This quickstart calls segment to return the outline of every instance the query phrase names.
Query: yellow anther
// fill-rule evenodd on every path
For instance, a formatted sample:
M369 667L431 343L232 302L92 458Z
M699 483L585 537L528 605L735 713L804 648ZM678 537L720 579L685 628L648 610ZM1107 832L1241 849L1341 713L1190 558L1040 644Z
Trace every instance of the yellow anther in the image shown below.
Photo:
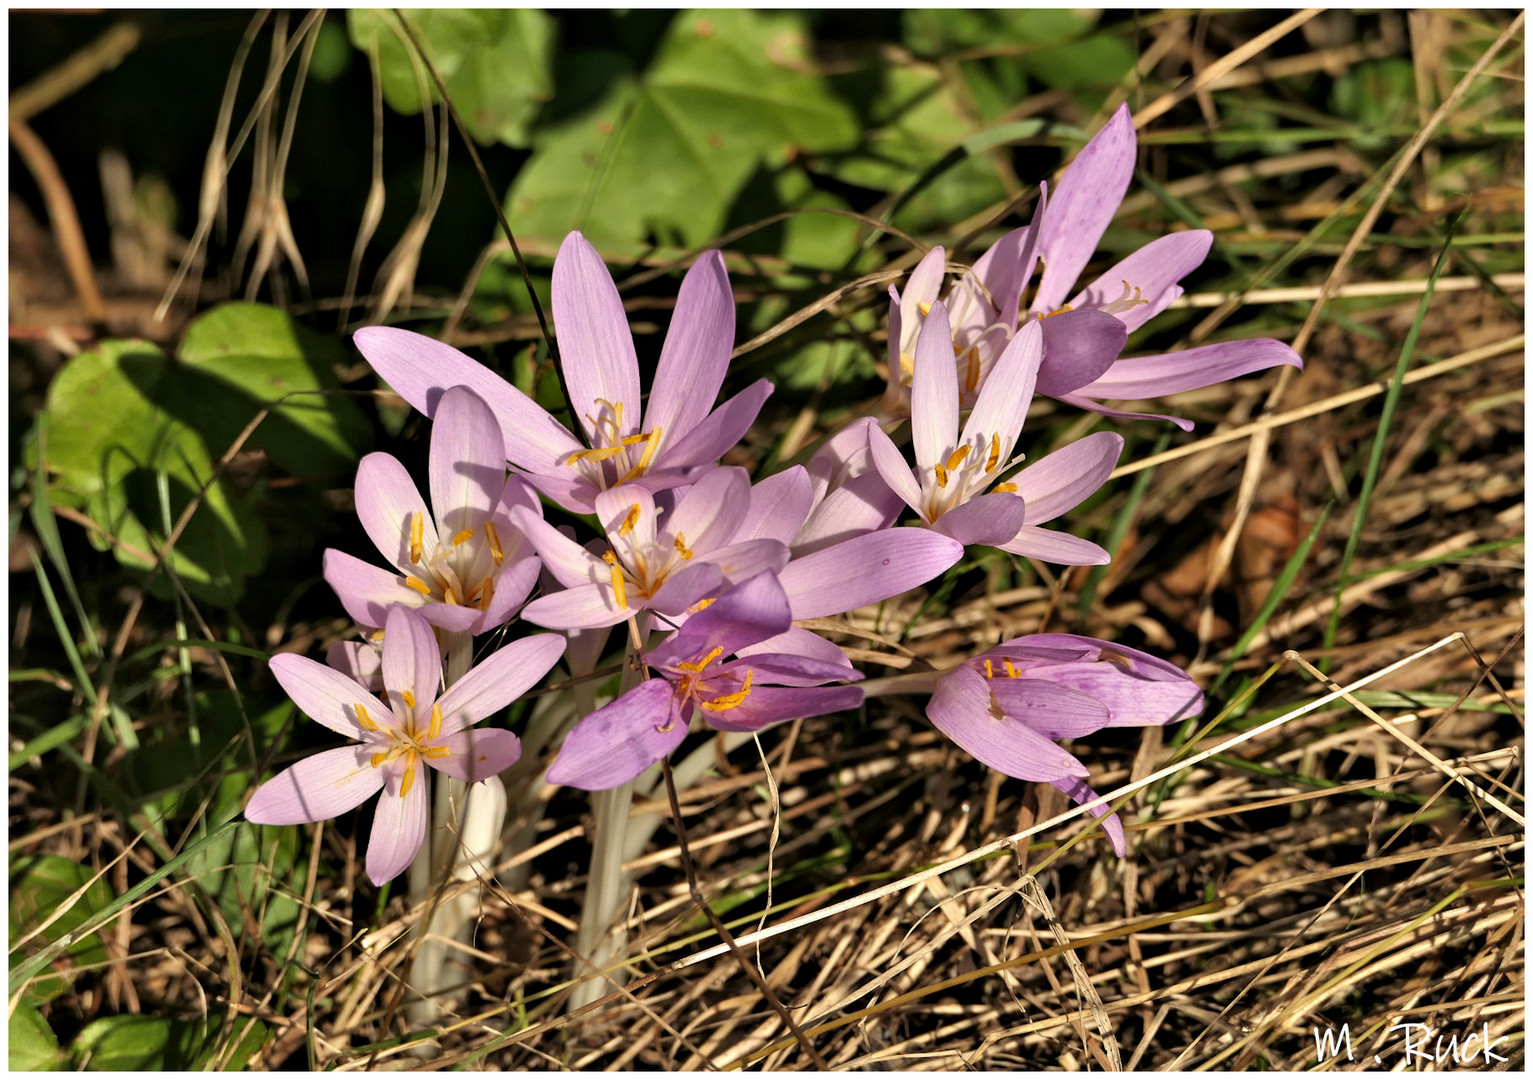
M438 746L427 749L424 753L425 758L436 759L450 755L452 749L446 746Z
M443 591L444 593L443 602L450 605L457 605L459 601L454 591L450 585L444 585Z
M937 481L939 487L946 488L948 481L948 470L941 464L935 465L935 473Z
M375 768L379 767L383 762L387 760L389 756L389 752L379 752L372 755L370 759L371 766Z
M474 534L473 529L462 529L452 539L452 545L455 547L472 538Z
M408 690L401 690L400 695L407 707L414 709L416 705L416 700L412 691Z
M753 675L753 670L747 667L744 680L740 690L734 693L721 696L706 702L699 702L700 706L707 710L717 712L730 710L740 705L750 694Z
M428 741L433 741L439 737L443 723L443 716L440 704L433 704L430 723L427 735Z
M977 346L971 346L966 350L967 370L965 385L967 392L972 393L976 391L979 385L981 372L981 364Z
M422 556L423 544L424 515L418 511L412 514L410 537L410 561L414 564L420 564Z
M626 585L622 568L618 563L614 552L610 550L601 557L611 568L611 584L619 607L626 608L628 604L626 596Z
M693 662L681 662L676 665L679 669L695 673L699 673L709 664L719 657L723 651L722 647L715 647L700 660Z
M1019 678L1021 674L1009 658L1004 658L1003 662L1006 672L1007 677L1012 678Z
M985 676L988 680L994 677L993 662L991 658L986 658L985 663Z
M918 308L922 316L926 316L929 315L933 305L928 302L923 302L918 304Z
M363 705L357 703L354 707L359 725L366 730L373 731L379 730L377 724L371 719Z
M400 786L399 797L404 798L412 788L415 776L416 756L415 751L407 751L406 756L406 764L403 779Z
M428 597L431 595L432 590L426 583L417 577L410 576L405 579L405 584L409 587Z
M487 542L491 552L493 560L496 566L502 565L503 553L498 532L492 522L487 520L483 527Z
M630 534L640 519L641 513L640 503L634 503L618 529L619 536L625 537Z
M950 471L957 470L973 448L968 445L964 445L957 448L948 458L945 467Z
M994 485L993 492L1015 493L1019 490L1016 483L1010 482Z
M706 609L716 602L716 598L705 598L690 606L687 610L687 614L696 614Z
M1074 310L1072 305L1066 304L1051 312L1046 313L1039 316L1040 320L1045 319L1063 313L1069 312Z
M685 546L684 534L678 533L674 541L675 548L685 561L690 561L693 557L693 552Z
M644 475L656 453L659 446L663 428L658 426L646 435L630 437L635 441L642 441L645 446L638 464L631 469L621 478L620 483L629 482ZM628 445L633 443L629 440L624 440Z
M625 452L627 447L617 445L576 451L569 454L565 461L566 466L572 465L581 460L602 461L609 459Z
M382 629L376 629L369 636L369 640L375 644L381 644L384 639L385 631Z
M488 611L493 599L494 585L493 579L487 577L483 582L481 586L479 598L479 606L481 610Z
M901 354L899 359L900 365L904 373L913 375L914 359L913 354L907 352Z
M1001 454L1001 446L998 434L992 434L989 456L985 468L987 474L994 471L1000 462Z

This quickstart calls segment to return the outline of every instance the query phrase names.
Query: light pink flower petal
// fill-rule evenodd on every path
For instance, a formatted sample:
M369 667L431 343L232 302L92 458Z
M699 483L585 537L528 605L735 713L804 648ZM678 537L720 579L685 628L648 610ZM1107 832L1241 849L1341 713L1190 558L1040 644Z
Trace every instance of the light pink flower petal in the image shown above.
M1110 313L1088 308L1051 315L1040 321L1043 334L1043 357L1037 380L1037 392L1051 398L1073 391L1094 381L1111 367L1123 349L1128 331L1123 321Z
M444 757L427 759L427 764L448 775L465 782L476 782L501 773L520 758L521 748L518 738L509 731L491 728L472 728L438 739L434 745L448 747L452 752Z
M1084 737L1108 725L1111 715L1107 706L1080 690L1040 678L1014 678L998 677L987 681L990 692L1006 714L1051 739Z
M695 604L704 599L718 596L726 587L725 576L717 565L711 562L696 561L669 575L664 583L644 605L648 609L670 616L680 616Z
M270 660L269 667L283 689L303 713L332 731L362 742L372 742L375 736L358 721L356 707L361 704L374 723L387 723L393 714L370 691L342 673L310 659L293 654L279 654Z
M479 530L499 501L506 483L504 446L498 422L487 404L467 387L452 387L443 394L432 428L428 473L435 518L442 539L448 546L461 530Z
M743 658L748 656L778 654L790 654L837 668L841 671L836 677L844 681L860 679L862 675L853 667L840 647L811 631L800 627L790 627L787 631L753 645L737 650L737 655Z
M377 748L367 744L357 744L318 753L299 761L259 787L246 805L245 818L255 824L276 825L305 824L334 818L354 808L381 788L384 781L382 770L371 767L370 758Z
M434 519L404 466L387 453L375 452L365 456L359 464L355 485L355 503L358 516L366 532L383 556L406 574L420 575L424 569L412 561L411 541L414 516L420 514L422 527L422 559L438 548L438 537Z
M988 438L992 433L1000 436L1004 453L1008 453L1023 426L1036 386L1043 357L1043 330L1038 320L1029 320L1010 340L981 386L961 438L966 444L976 437Z
M586 716L569 733L547 775L547 782L594 791L611 789L631 780L672 752L684 741L689 727L678 715L675 694L669 682L658 678L645 681L610 704Z
M1026 509L1023 499L1013 493L993 492L971 498L940 517L931 527L965 545L994 545L1011 541L1022 526Z
M859 687L808 687L761 686L753 688L744 701L734 708L716 712L701 709L702 714L711 727L723 731L759 731L776 724L791 720L822 716L858 708L862 703L864 695Z
M985 285L995 302L998 321L1006 327L1016 327L1019 318L1020 296L1033 275L1037 258L1037 248L1047 210L1048 183L1043 182L1030 224L1006 234L991 247L974 265L973 272Z
M1038 246L1045 267L1033 305L1035 311L1050 312L1061 305L1090 258L1121 203L1132 176L1136 154L1136 137L1127 104L1120 106L1104 127L1091 139L1067 169L1050 203Z
M709 669L711 675L732 674L743 680L745 670L751 671L754 685L777 685L793 687L819 686L828 683L848 680L844 657L832 663L794 654L776 653L754 653ZM855 673L849 681L858 681L863 678L862 673Z
M887 528L897 519L904 504L900 496L894 492L876 468L852 478L830 492L814 510L793 539L792 546L795 556L803 556L852 538Z
M941 574L963 557L963 544L926 529L898 528L855 538L792 561L777 575L791 603L794 619L835 616L898 595Z
M406 870L417 854L426 835L430 788L429 771L418 761L415 766L414 781L406 794L400 797L403 770L397 761L383 794L379 800L366 856L367 875L375 885L381 886Z
M788 545L809 514L813 503L812 485L805 466L797 465L767 477L750 487L750 508L735 533L735 540L772 539Z
M903 455L886 433L876 425L868 427L868 447L876 469L885 486L913 510L920 511L924 502L920 485Z
M719 251L707 251L692 265L682 282L670 326L655 373L645 417L645 430L663 429L663 437L675 441L696 427L717 399L728 365L735 332L735 306L723 258Z
M537 625L559 630L590 629L612 626L623 621L640 609L633 605L636 598L630 591L627 605L619 605L611 585L606 583L578 585L535 599L522 610L522 618Z
M646 488L630 484L602 491L595 499L595 514L609 541L615 544L625 544L639 548L647 547L656 541L658 533L658 516L654 497ZM598 571L603 579L609 575Z
M663 444L651 471L716 462L723 454L737 445L754 422L762 406L773 391L773 383L762 378L724 402L678 441L667 446Z
M1138 420L1161 420L1170 422L1188 433L1194 429L1194 423L1186 419L1163 414L1157 414L1118 410L1106 406L1099 401L1073 393L1060 395L1057 400L1089 411L1119 419Z
M359 624L370 626L382 626L386 619L388 610L394 603L417 608L425 604L425 596L403 584L403 577L394 571L381 568L336 549L326 549L322 558L323 576L340 600L348 615Z
M750 481L745 469L737 467L719 467L711 470L687 489L665 520L663 534L672 540L680 537L687 547L699 554L730 544L749 510L750 494Z
M827 493L874 469L869 452L867 432L878 424L873 416L856 418L826 439L810 458L805 467L810 479L815 505L825 498Z
M1119 360L1101 377L1075 391L1082 396L1137 400L1161 396L1208 386L1250 373L1285 364L1302 369L1304 363L1290 346L1272 339L1251 339L1203 346L1177 352Z
M1070 534L1024 524L1013 540L1006 543L994 545L1004 551L1037 559L1044 562L1065 565L1105 565L1111 562L1111 555L1098 545Z
M1012 478L1017 485L1017 492L1027 503L1027 525L1041 525L1072 509L1100 488L1115 467L1124 445L1122 436L1109 432L1096 432L1067 445L1026 467Z
M940 245L932 248L918 263L909 276L904 291L898 295L898 308L899 328L891 326L891 376L898 379L900 370L900 351L911 347L908 339L913 341L923 328L923 305L934 304L938 299L945 276L946 260L945 249Z
M1121 858L1127 855L1126 838L1123 825L1116 814L1112 812L1110 804L1104 803L1087 812L1101 822L1116 855ZM1046 781L1067 795L1079 806L1097 798L1099 794L1081 780L1072 777Z
M647 653L647 660L656 667L670 667L693 661L699 653L705 654L717 646L727 656L742 648L784 631L791 624L791 614L786 596L772 573L763 572L726 591L711 605L689 618L680 630Z
M416 716L429 716L431 705L435 702L442 671L441 652L430 624L413 610L397 605L389 610L386 620L382 662L384 684L391 694L390 699L401 708L406 707L399 695L408 690L416 700Z
M529 473L523 479L565 510L578 514L587 514L592 512L595 497L600 490L588 480L561 465L560 469L566 475L557 476Z
M556 256L552 278L552 306L562 368L574 411L589 434L596 434L591 418L602 415L598 400L622 407L624 436L637 430L641 417L638 363L626 314L610 273L595 249L577 230L567 235Z
M959 398L956 366L948 315L944 306L939 302L933 304L922 328L915 350L915 365L911 393L911 427L914 456L924 480L927 471L945 460L954 448L957 440Z
M539 472L550 472L582 444L535 402L488 369L456 349L421 334L395 328L376 326L358 330L352 339L374 370L415 409L434 419L442 395L448 387L467 386L489 405L500 427L507 459L519 466Z
M767 570L775 572L781 571L788 562L790 556L789 549L778 541L759 539L732 544L707 554L707 562L717 566L727 584L736 584Z
M445 692L440 701L443 714L442 735L449 735L498 712L540 682L563 654L566 642L561 634L537 634L508 643L474 666Z
M544 567L567 589L586 584L594 580L605 580L610 576L607 565L546 521L523 508L515 508L510 515L516 529L530 541L536 550Z
M482 613L478 608L435 601L428 601L413 608L431 625L447 631L460 632L471 631L477 633L482 625Z
M1181 291L1175 284L1203 262L1211 246L1213 235L1209 230L1196 229L1172 233L1158 238L1132 253L1106 271L1071 301L1074 308L1101 308L1113 302L1138 296L1147 302L1115 314L1132 332L1162 311Z
M383 688L380 650L368 642L349 641L345 642L334 642L327 648L325 664L375 692Z
M503 625L513 617L537 584L541 568L541 562L536 555L529 554L515 560L509 557L493 580L493 594L476 630L476 634L483 633Z
M1007 716L996 717L987 681L971 668L964 666L945 673L939 680L926 709L927 716L940 731L976 759L1009 776L1029 781L1051 781L1068 777L1089 775L1089 771L1072 755L1023 723Z

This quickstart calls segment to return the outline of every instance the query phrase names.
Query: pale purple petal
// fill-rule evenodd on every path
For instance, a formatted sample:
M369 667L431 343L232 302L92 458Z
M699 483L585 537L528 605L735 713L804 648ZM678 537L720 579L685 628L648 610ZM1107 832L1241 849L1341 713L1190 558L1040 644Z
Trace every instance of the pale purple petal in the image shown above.
M672 752L684 741L689 727L677 713L677 701L671 684L663 679L650 679L580 721L570 732L547 775L547 782L589 790L607 790L628 782Z
M772 572L762 572L726 591L704 610L692 616L679 631L647 655L648 662L657 666L673 667L679 662L691 662L697 654L718 647L726 657L735 651L785 631L791 625L791 615L786 595Z
M806 463L815 505L825 498L828 492L873 469L869 453L867 432L878 423L873 416L855 418L825 440Z
M514 734L503 729L485 728L471 728L437 739L434 745L448 747L452 752L445 757L425 759L427 764L447 775L466 782L476 782L501 773L519 759L521 752L520 742Z
M402 572L419 575L423 569L412 561L411 541L414 516L420 514L422 526L422 558L438 547L438 538L434 520L404 466L388 454L376 452L365 456L359 464L355 485L355 505L361 523L378 550Z
M334 642L327 648L325 664L375 692L383 688L381 669L381 656L378 648L367 642L350 641L346 642Z
M815 499L806 467L797 465L767 477L751 486L749 510L735 532L735 540L772 539L788 545L809 514Z
M868 428L868 440L869 450L877 471L884 484L910 508L919 512L923 504L921 488L904 456L883 430L875 425Z
M861 672L848 672L844 655L835 662L828 662L798 655L782 653L759 653L746 655L708 670L713 675L739 672L742 679L744 670L748 668L753 672L753 685L778 685L794 687L818 686L828 682L857 681L863 678Z
M821 716L857 708L862 704L864 695L860 687L801 688L797 687L764 686L754 687L744 701L734 708L718 711L700 710L706 721L715 729L725 731L758 731L775 724L791 720Z
M601 257L578 231L568 234L557 252L552 277L552 303L556 338L572 407L589 434L596 434L591 418L600 416L603 407L597 401L622 406L623 436L636 430L641 417L638 363L622 300Z
M594 580L606 580L609 574L607 565L546 521L523 508L512 510L511 519L514 527L532 543L543 564L559 583L569 588L585 585Z
M1136 139L1127 104L1121 106L1068 167L1050 203L1039 241L1039 253L1046 264L1032 309L1042 312L1053 311L1063 303L1118 209L1132 177L1136 154Z
M1108 407L1093 399L1081 396L1077 393L1059 395L1057 400L1089 411L1119 419L1138 420L1161 420L1170 422L1187 432L1194 430L1194 423L1186 419L1163 414L1157 414L1118 410Z
M789 549L778 541L762 539L735 543L708 553L706 557L708 562L718 566L726 583L733 584L744 581L766 570L777 572L782 570L789 560Z
M279 684L304 714L333 731L361 742L373 742L374 735L357 720L356 706L361 705L374 723L385 722L393 715L370 691L342 673L315 661L293 654L280 654L271 658L269 667Z
M898 290L891 284L888 291L891 302L887 321L889 378L891 390L899 384L901 374L900 351L903 332L903 321L900 308L900 299Z
M658 363L645 416L645 430L663 429L664 436L674 441L694 429L715 402L728 366L735 330L735 306L723 258L719 251L707 251L691 266L682 282L669 328Z
M336 594L349 616L359 624L377 627L385 623L388 609L395 603L417 608L425 603L425 596L407 586L397 572L381 568L336 549L325 549L322 560L323 576Z
M1128 329L1119 317L1090 307L1051 315L1039 321L1043 332L1043 357L1037 380L1037 392L1050 398L1071 392L1094 381L1111 367L1121 352L1126 341Z
M1110 804L1104 803L1087 812L1100 821L1116 855L1121 858L1127 855L1126 838L1123 825L1116 814L1112 812ZM1098 794L1083 781L1072 777L1047 781L1068 796L1079 806L1098 798Z
M936 246L926 253L912 271L902 293L896 293L892 285L890 291L897 304L891 313L890 336L890 378L898 382L900 378L902 352L908 351L923 325L922 307L937 302L945 275L946 255L943 246Z
M999 435L1006 452L1010 449L1017 434L1022 429L1036 386L1043 357L1043 330L1038 320L1029 320L1009 341L981 386L961 437L965 444L977 437L987 438L992 434Z
M949 320L945 307L940 302L932 304L916 344L910 419L914 456L923 476L952 452L957 440L959 398L956 366Z
M1137 297L1145 301L1115 315L1132 332L1159 313L1181 293L1175 283L1204 262L1214 235L1207 230L1198 229L1171 233L1153 240L1111 267L1072 300L1071 305L1076 308L1100 308L1118 301Z
M663 532L666 537L683 539L685 545L700 554L725 546L732 541L749 508L750 484L747 472L740 467L719 467L710 470L687 490L666 519Z
M813 632L801 627L790 627L787 631L754 645L737 650L737 655L741 657L761 655L766 656L785 654L796 656L841 671L834 677L843 681L853 681L863 676L853 667L840 647Z
M414 781L406 794L399 795L402 786L403 768L396 766L384 792L379 800L366 856L367 875L375 885L381 886L406 870L417 854L425 838L429 808L429 771L416 762Z
M1030 225L1011 230L994 243L974 264L971 272L985 287L995 305L993 312L997 320L1009 328L1017 325L1020 295L1026 281L1023 270L1034 226Z
M1105 565L1111 562L1111 555L1098 545L1067 533L1024 524L1013 540L994 546L1011 553L1034 558L1044 562L1066 565Z
M899 594L924 583L941 574L963 557L963 544L924 528L899 528L855 538L791 561L777 576L789 598L795 620L838 615Z
M724 402L677 442L662 446L651 471L715 462L726 452L737 445L754 422L762 406L773 391L773 383L762 378Z
M416 611L400 606L389 609L385 626L382 661L384 685L390 692L391 700L402 703L399 694L408 690L416 700L417 716L427 716L436 698L442 672L441 652L431 626Z
M535 488L564 509L577 514L587 514L592 512L595 497L600 490L582 475L575 474L572 469L559 467L564 475L552 475L533 473L526 474L523 478Z
M511 619L537 584L541 568L541 562L536 555L529 554L517 559L508 557L497 575L493 579L493 594L475 632L483 633L503 625Z
M429 623L444 630L458 632L473 631L482 623L482 612L477 608L435 601L427 601L413 608Z
M1252 339L1203 346L1177 352L1118 360L1102 377L1076 391L1081 396L1136 400L1161 396L1204 387L1247 374L1286 364L1302 369L1302 360L1290 346L1272 339Z
M621 485L598 494L595 501L595 516L610 540L618 542L617 537L624 536L622 542L632 546L645 547L655 542L658 534L658 516L655 497L647 489L634 485ZM632 516L637 507L637 515Z
M442 735L452 734L504 708L542 680L563 654L566 642L561 634L537 634L508 643L474 666L444 693L439 703L443 713Z
M452 387L443 394L432 428L428 471L435 522L445 544L462 530L478 530L497 504L506 486L504 445L498 424L488 405L467 387Z
M726 586L726 578L720 567L713 563L698 560L669 575L664 583L643 606L648 609L670 616L678 616L703 599L718 595ZM771 541L752 541L751 544L777 544Z
M1108 725L1111 715L1109 708L1097 699L1077 689L1041 678L1032 678L1025 675L1020 678L997 677L986 681L990 692L1007 716L1023 723L1033 730L1051 739L1084 737Z
M521 618L537 625L558 630L591 629L616 625L641 609L632 605L637 598L630 592L627 605L618 605L614 590L608 582L575 586L537 598L523 608Z
M828 493L795 535L791 546L796 556L806 555L851 538L887 528L898 518L904 503L884 480L877 468L854 477Z
M1070 754L1044 736L1018 721L1004 716L996 717L988 683L980 674L965 666L951 670L940 677L927 707L927 716L938 729L976 759L1012 777L1034 781L1051 781L1073 776L1088 776L1090 771Z
M370 765L370 758L377 748L369 744L357 744L321 752L301 760L260 786L245 808L245 819L257 824L272 825L304 824L331 819L354 808L381 788L384 782L383 771Z
M1124 445L1122 436L1109 432L1096 432L1067 445L1026 467L1011 479L1017 484L1017 492L1027 503L1027 525L1041 525L1072 509L1100 488L1115 467Z
M476 361L456 349L418 333L395 328L375 326L356 331L353 341L375 371L414 408L433 419L444 391L453 386L467 386L489 405L500 427L507 459L521 467L545 474L552 471L573 452L582 448L572 435L535 402Z
M993 492L968 499L966 502L943 514L931 527L965 545L995 545L1011 541L1022 526L1025 510L1024 500L1014 493Z

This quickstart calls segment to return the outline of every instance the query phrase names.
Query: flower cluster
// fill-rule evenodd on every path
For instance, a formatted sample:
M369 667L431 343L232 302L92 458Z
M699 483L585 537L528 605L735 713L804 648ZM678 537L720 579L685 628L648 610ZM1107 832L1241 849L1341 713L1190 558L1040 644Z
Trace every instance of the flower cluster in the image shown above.
M357 470L356 511L387 567L335 550L325 552L324 575L353 619L376 632L368 644L332 647L329 666L291 655L274 658L271 670L303 712L355 743L304 759L258 789L246 812L251 821L286 824L330 817L381 791L367 873L380 884L406 867L426 835L426 767L471 782L505 770L521 753L514 734L473 726L535 686L565 652L566 633L588 654L622 623L635 647L624 691L574 724L547 773L549 782L600 791L629 783L703 726L736 733L859 707L862 676L838 645L801 624L897 597L942 575L976 544L1063 565L1106 564L1110 553L1051 524L1103 486L1125 445L1118 433L1095 432L1020 468L1023 426L1035 394L1121 419L1148 416L1109 408L1104 399L1155 397L1299 360L1285 344L1250 340L1124 360L1126 337L1182 294L1178 283L1208 252L1211 234L1193 229L1156 239L1071 295L1129 183L1136 147L1126 107L1087 145L1053 193L1041 189L1033 222L1002 238L944 291L946 253L935 247L890 297L888 388L877 411L829 435L809 461L757 479L720 461L748 432L773 386L763 379L717 405L735 338L735 308L722 254L708 251L687 271L647 397L620 296L600 256L578 232L564 239L553 267L552 308L576 432L468 356L419 333L373 326L356 333L356 346L393 390L432 420L428 506L403 466L388 454L369 454ZM1080 803L1093 798L1082 763L1057 743L1112 726L1163 724L1198 714L1202 695L1180 669L1138 651L1072 635L1042 634L1010 640L929 679L931 723L976 758L1013 777L1052 784ZM518 619L551 630L510 641L469 667L472 643ZM584 537L545 518L543 500L571 514L594 516L599 533ZM1125 853L1123 828L1104 808L1095 808L1117 852ZM907 417L910 458L897 443Z

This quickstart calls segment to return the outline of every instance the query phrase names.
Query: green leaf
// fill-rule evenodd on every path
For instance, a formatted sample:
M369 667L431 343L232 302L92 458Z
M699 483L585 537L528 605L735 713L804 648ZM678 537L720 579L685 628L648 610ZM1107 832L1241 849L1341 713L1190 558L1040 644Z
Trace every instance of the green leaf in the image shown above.
M503 10L406 9L405 15L412 23L463 122L478 143L499 142L518 147L528 145L528 127L553 90L551 63L555 25L550 15L531 9ZM353 43L367 54L377 53L385 101L400 114L413 115L422 111L420 84L408 37L395 32L393 14L355 9L348 11L348 28ZM435 85L422 66L420 70L433 103L440 97Z
M239 1040L232 1053L220 1055L221 1044L220 1033L226 1014L213 1013L204 1020L184 1021L152 1016L110 1016L93 1021L80 1032L71 1048L78 1066L94 1071L190 1071L208 1068L217 1055L224 1068L239 1072L246 1068L251 1057L263 1047L269 1033L266 1024L236 1016L232 1036Z
M228 303L214 308L190 323L178 352L177 378L186 400L205 403L199 428L211 449L221 454L261 409L295 392L304 392L287 400L260 424L245 446L265 450L276 464L297 476L347 471L370 446L371 426L357 404L343 394L314 392L340 388L333 368L346 360L346 350L336 339L319 335L297 324L286 312L264 304Z
M26 1072L58 1069L62 1063L62 1056L56 1035L35 1006L24 1003L15 1008L10 1015L8 1027L8 1067L11 1072Z
M90 867L59 856L28 856L13 864L10 880L9 934L12 946L41 922L50 917L94 876ZM99 935L90 934L69 945L63 954L70 958L65 971L58 968L33 980L26 991L26 997L37 1004L55 998L69 987L69 971L77 964L105 963L108 957ZM77 901L23 948L24 952L58 940L94 915L112 901L113 893L103 878L91 884Z
M682 13L672 22L649 69L639 78L619 77L594 107L537 135L533 157L518 175L506 202L511 222L521 235L556 241L578 227L597 245L627 245L636 250L654 236L667 245L700 246L718 233L735 198L759 168L775 169L801 155L850 148L859 134L854 114L807 67L804 33L797 14L738 10Z
M911 49L921 54L934 56L958 47L996 47L1011 44L1052 45L1075 38L1095 25L1101 12L1084 9L1025 8L1019 9L953 10L908 9L903 13L902 26L904 40Z

